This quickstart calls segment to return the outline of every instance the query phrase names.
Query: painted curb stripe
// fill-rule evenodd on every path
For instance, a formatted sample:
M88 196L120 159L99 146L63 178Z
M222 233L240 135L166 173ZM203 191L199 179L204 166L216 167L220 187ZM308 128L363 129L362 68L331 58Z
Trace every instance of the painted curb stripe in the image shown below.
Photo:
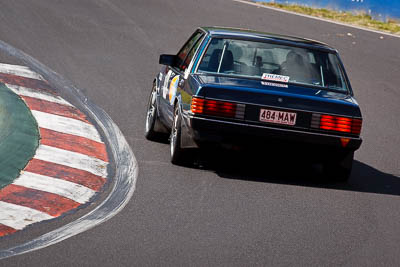
M6 86L18 95L22 96L26 96L47 101L64 105L72 106L71 104L62 98L58 96L46 93L47 92L41 92L37 90L17 85L6 83Z
M68 134L79 136L93 140L98 142L102 142L99 134L94 126L90 124L82 122L77 120L38 111L32 109L32 113L38 123L39 127L48 129Z
M23 99L31 111L39 126L41 139L35 155L18 178L10 185L0 190L0 237L22 229L28 225L41 221L51 219L71 210L88 201L106 184L108 157L106 147L102 141L99 133L82 112L57 94L40 75L23 66L16 66L0 63L0 80L11 90Z
M47 215L49 214L37 210L22 206L0 201L0 210L2 211L0 214L0 224L2 224L15 229L20 230L29 225L33 223L45 220L53 219L53 216Z
M13 184L22 186L55 194L62 196L75 201L82 204L88 201L95 193L95 191L81 185L67 181L50 177L28 172L23 171L20 177L15 180Z
M84 154L91 157L97 158L103 161L108 162L108 158L105 144L94 141L86 138L54 131L44 128L40 128L41 144L54 147L71 151L79 153Z
M13 184L1 190L0 201L2 201L27 207L44 212L50 215L55 217L59 216L68 211L79 206L81 204L68 198L66 198L60 195L25 187ZM1 236L1 229L0 234Z
M86 123L90 123L87 119L85 115L76 108L72 106L68 106L55 103L44 100L34 98L27 96L22 96L23 99L31 110L34 110L61 116L74 119L79 120Z
M0 237L3 236L14 233L18 230L15 229L10 227L3 224L0 224Z
M40 160L35 158L30 161L24 171L35 173L42 175L64 180L79 184L89 188L95 191L99 191L106 182L106 179L88 172L74 168L68 167L64 165L57 164Z
M35 79L39 80L43 80L43 77L37 73L32 71L27 67L25 66L13 65L2 63L0 63L0 72L3 73L10 74L27 78Z
M46 92L47 94L56 95L56 94L50 87L47 82L40 80L28 78L23 77L10 74L8 74L0 73L0 82L2 82L6 84L11 84L24 87L33 88Z
M35 159L39 159L45 161L52 162L58 164L63 165L74 168L87 171L98 176L105 178L107 177L107 163L99 159L95 158L82 154L45 145L39 145L39 146L34 157Z
M0 49L8 55L16 56L17 58L21 59L29 65L34 66L39 69L54 81L56 88L62 90L66 90L69 96L82 105L82 109L93 115L93 119L98 127L105 133L105 137L110 143L110 152L115 160L115 173L113 173L114 182L111 187L110 192L101 203L92 210L73 221L56 229L21 244L0 249L0 260L34 251L56 244L93 228L111 219L124 209L132 198L136 185L138 173L138 164L131 148L119 128L103 110L97 107L85 98L81 94L70 82L66 81L59 75L28 55L4 42L0 41Z

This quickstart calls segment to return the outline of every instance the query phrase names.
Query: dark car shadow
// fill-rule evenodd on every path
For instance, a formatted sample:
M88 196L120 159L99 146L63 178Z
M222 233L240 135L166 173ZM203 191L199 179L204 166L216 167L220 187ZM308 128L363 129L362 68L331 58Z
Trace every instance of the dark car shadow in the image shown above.
M352 173L350 179L346 182L334 182L325 177L323 173L320 165L309 162L306 156L302 157L289 157L286 155L266 155L254 153L242 153L229 151L214 151L211 153L204 153L196 155L193 167L214 172L222 178L268 183L273 183L294 185L362 192L393 195L400 195L400 177L395 175L382 172L375 168L359 161L354 160Z

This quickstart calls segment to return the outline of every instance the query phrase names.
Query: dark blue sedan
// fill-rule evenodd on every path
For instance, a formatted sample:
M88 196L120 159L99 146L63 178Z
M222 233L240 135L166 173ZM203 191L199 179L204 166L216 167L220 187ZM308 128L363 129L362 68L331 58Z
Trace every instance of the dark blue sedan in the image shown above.
M322 162L326 175L336 180L343 181L348 179L351 172L354 153L360 146L362 141L360 137L362 121L361 113L342 63L336 50L323 43L295 37L278 35L248 30L216 27L205 27L197 29L176 55L160 55L159 63L164 65L154 81L147 112L145 136L150 140L156 140L167 133L170 137L171 161L175 164L181 164L189 159L187 152L188 148L197 148L209 145L242 146L258 147L264 144L279 144L287 148L300 147Z

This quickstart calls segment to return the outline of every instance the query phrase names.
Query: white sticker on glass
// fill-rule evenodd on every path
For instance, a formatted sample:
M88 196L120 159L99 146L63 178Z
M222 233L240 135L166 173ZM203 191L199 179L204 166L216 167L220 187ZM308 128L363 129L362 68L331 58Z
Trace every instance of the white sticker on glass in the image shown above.
M273 81L283 82L287 83L288 82L290 78L289 76L285 76L281 75L267 73L263 73L262 77L262 80L266 80Z

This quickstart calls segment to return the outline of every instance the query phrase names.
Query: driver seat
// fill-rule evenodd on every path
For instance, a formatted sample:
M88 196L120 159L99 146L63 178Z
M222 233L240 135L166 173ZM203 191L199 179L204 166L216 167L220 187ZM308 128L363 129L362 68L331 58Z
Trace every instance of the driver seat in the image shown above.
M220 72L224 72L232 70L234 70L234 66L233 55L232 51L228 50L225 50L224 56L221 65ZM212 72L217 72L222 52L222 49L215 49L211 55L211 58L208 65L208 70Z

